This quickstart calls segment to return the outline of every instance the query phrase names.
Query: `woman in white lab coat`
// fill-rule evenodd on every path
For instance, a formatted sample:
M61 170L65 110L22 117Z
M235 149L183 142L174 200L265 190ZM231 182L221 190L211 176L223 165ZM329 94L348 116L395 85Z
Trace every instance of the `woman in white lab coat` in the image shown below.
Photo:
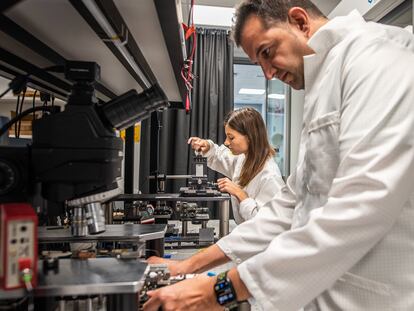
M192 148L207 157L207 166L227 177L218 179L218 187L220 191L229 193L231 197L233 212L236 223L239 224L255 216L259 209L273 197L284 185L279 168L273 158L275 152L269 143L264 122L259 112L252 108L241 108L228 114L224 122L226 137L224 145L219 146L212 141L192 136L188 141Z
M228 177L217 180L220 191L229 193L232 197L232 205L234 217L237 224L253 218L260 209L269 209L274 196L283 189L287 190L285 184L281 177L280 171L273 158L275 152L269 143L264 122L259 112L251 108L243 108L230 112L224 122L226 137L224 145L218 146L211 141L192 136L188 141L195 151L203 153L207 158L207 163L210 168ZM163 263L168 265L171 275L175 275L201 272L224 262L222 257L218 258L223 252L218 245L214 244L202 252L204 260L198 261L197 256L193 256L183 261L170 260L153 256L146 261L151 264ZM241 263L237 258L233 258L237 264Z

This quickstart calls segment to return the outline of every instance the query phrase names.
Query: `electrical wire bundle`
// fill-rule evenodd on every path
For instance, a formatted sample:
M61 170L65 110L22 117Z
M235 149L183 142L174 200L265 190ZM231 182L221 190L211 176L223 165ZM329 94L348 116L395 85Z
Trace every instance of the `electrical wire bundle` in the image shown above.
M192 82L194 76L192 72L193 65L193 61L196 48L196 31L193 19L194 0L192 0L191 3L188 19L188 24L183 23L182 25L184 30L185 36L185 40L189 42L189 47L191 43L190 53L187 58L184 62L181 71L181 75L184 81L187 91L185 109L188 114L191 108L190 101L190 94L193 87Z
M21 93L18 94L16 106L16 116L21 114L23 110L24 101L26 94L27 89L25 85ZM18 138L20 137L21 125L21 119L17 122L19 123L15 125L15 137ZM21 101L20 98L20 97L22 97Z

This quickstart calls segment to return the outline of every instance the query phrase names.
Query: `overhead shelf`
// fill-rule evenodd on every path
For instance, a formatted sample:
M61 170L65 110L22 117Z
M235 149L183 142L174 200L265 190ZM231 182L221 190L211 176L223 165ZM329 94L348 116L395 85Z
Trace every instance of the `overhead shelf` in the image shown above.
M105 101L134 88L139 92L157 82L165 92L169 101L182 104L185 92L185 85L181 79L180 72L184 57L177 2L168 0L169 6L164 1L150 0L131 1L125 0L26 0L24 1L13 1L14 5L8 1L2 1L0 20L0 74L10 78L13 74L31 73L32 84L41 88L46 88L61 98L69 91L70 83L59 74L46 73L40 74L42 68L60 64L67 60L95 61L101 66L101 79L97 87L98 97ZM90 8L96 8L114 33L109 33L99 20L99 15Z

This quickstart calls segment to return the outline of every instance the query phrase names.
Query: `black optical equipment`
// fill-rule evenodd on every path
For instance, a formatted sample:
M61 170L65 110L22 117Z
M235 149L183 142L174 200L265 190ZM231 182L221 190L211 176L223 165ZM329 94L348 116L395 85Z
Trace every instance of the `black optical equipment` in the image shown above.
M95 95L94 85L100 74L99 66L95 63L89 62L71 62L66 63L65 70L65 77L74 82L67 103L63 112L44 117L33 122L32 164L34 171L35 178L42 183L42 195L45 199L56 202L62 202L73 199L109 191L117 188L116 179L121 176L121 166L123 145L121 139L116 136L114 129L106 125L101 119L98 109L98 101Z
M123 142L116 134L115 129L120 130L150 116L151 112L169 107L169 103L161 88L156 84L139 94L132 90L104 104L99 104L95 94L94 85L100 76L100 68L96 63L71 61L65 64L65 78L74 82L64 111L51 113L33 122L33 143L25 148L0 147L0 202L13 201L27 201L27 195L36 184L40 183L42 197L56 206L66 205L75 209L83 208L89 214L88 210L95 210L97 216L100 212L99 204L119 193L118 182L121 172ZM81 231L84 224L79 222L77 231ZM93 233L102 232L101 228L95 229ZM20 193L24 195L20 198L15 198Z
M150 116L151 112L161 109L166 108L166 96L158 84L154 84L151 88L145 90L139 94L135 90L131 90L116 98L106 103L99 108L111 127L119 130L133 125L137 122ZM138 106L137 103L141 103Z

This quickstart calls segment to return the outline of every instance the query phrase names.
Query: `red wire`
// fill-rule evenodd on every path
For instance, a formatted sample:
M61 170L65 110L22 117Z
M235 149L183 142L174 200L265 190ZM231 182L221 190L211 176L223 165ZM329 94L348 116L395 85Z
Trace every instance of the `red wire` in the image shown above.
M197 37L195 29L194 30L194 31L189 39L192 37L193 41L192 42L192 46L190 54L185 61L182 67L181 71L181 75L183 79L187 89L186 104L185 103L186 109L188 113L190 109L190 102L189 98L190 94L190 90L193 88L192 83L193 77L192 73L193 61L195 53L197 42L196 36ZM188 25L188 29L194 28L194 0L192 0L191 3L191 17L189 18Z

